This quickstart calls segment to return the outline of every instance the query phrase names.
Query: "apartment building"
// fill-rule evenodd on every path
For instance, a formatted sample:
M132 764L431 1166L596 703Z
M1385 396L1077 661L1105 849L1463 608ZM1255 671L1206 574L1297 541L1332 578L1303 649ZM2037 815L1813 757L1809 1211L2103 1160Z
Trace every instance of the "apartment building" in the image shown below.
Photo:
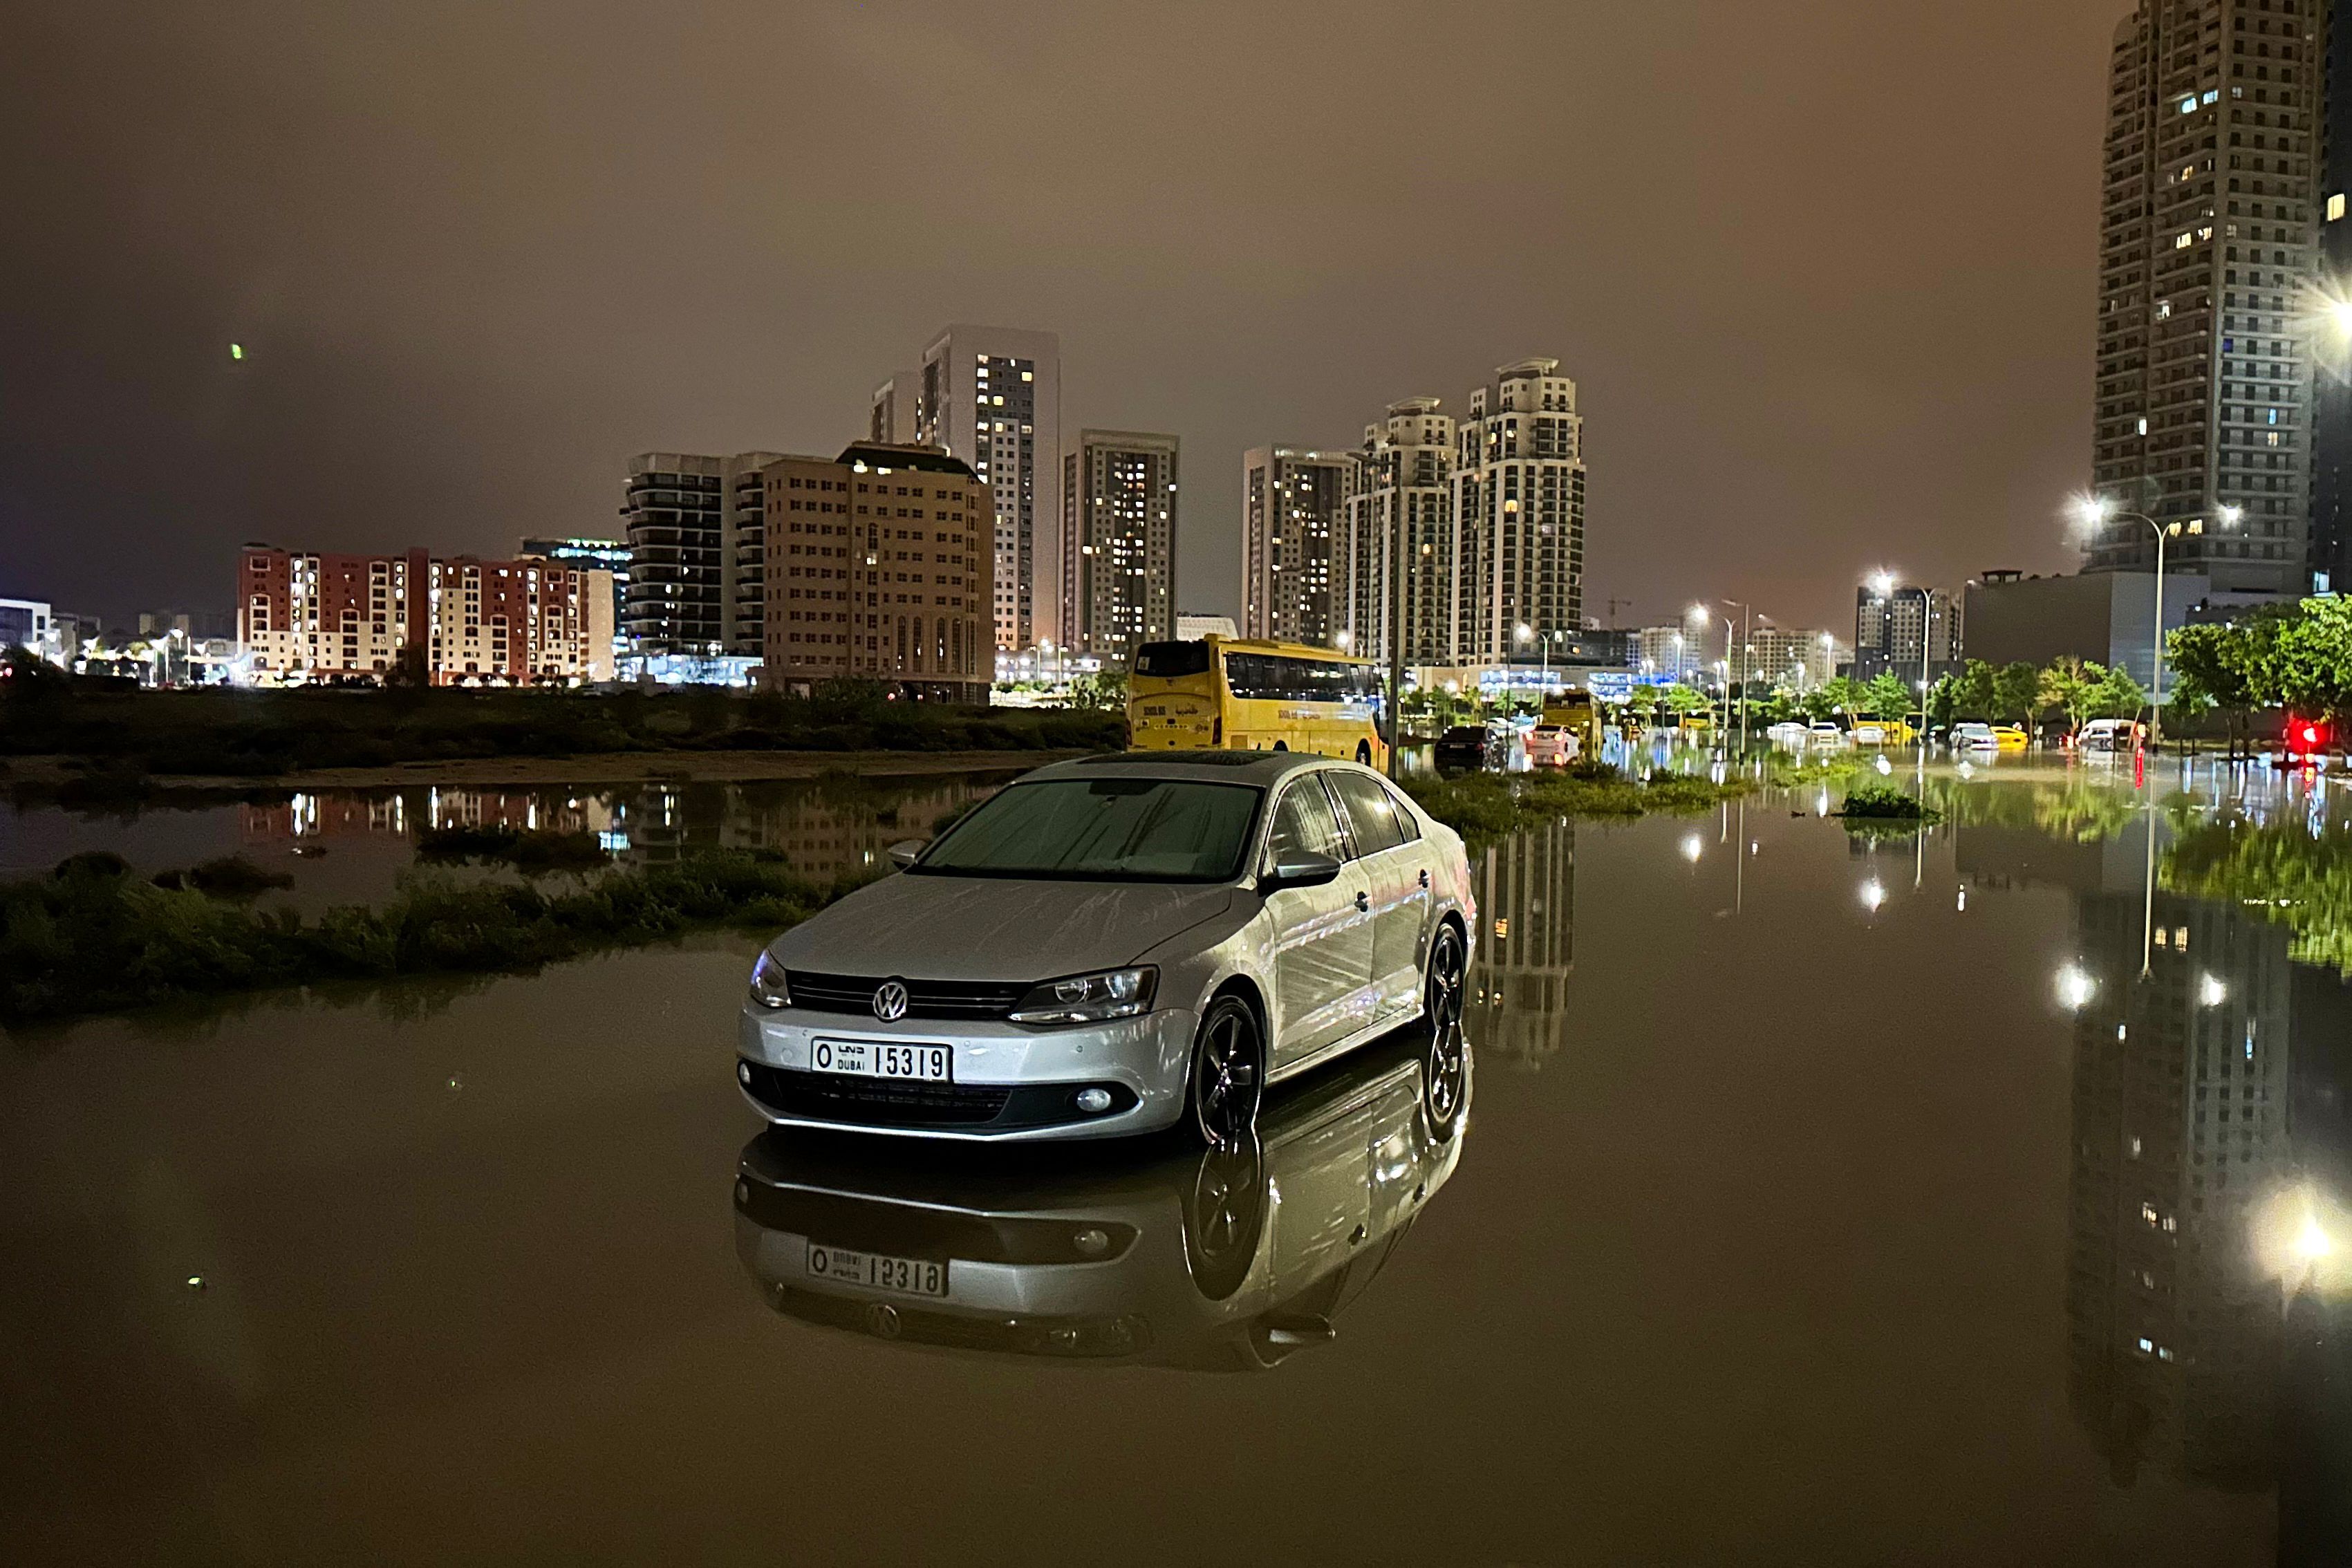
M934 447L860 442L834 458L783 456L764 469L765 524L763 682L772 689L805 692L823 680L850 678L884 681L911 699L985 702L994 669L994 618L992 613L994 516L992 489L966 463Z
M1176 435L1089 428L1078 430L1063 459L1059 623L1063 629L1062 647L1122 668L1139 644L1171 638L1175 623L1180 441Z
M1331 647L1335 629L1332 577L1335 542L1347 525L1347 508L1357 473L1356 453L1268 446L1249 449L1243 459L1242 629L1248 637Z

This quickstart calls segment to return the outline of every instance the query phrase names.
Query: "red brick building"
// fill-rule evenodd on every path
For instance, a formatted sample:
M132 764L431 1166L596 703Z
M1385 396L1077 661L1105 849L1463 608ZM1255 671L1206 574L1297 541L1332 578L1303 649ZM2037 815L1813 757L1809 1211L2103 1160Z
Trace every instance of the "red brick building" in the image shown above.
M405 659L436 685L513 685L610 679L613 673L611 574L532 557L501 561L463 557L436 561L421 549L396 555L301 554L253 543L241 553L237 589L238 634L256 681L279 683L352 678L386 679Z

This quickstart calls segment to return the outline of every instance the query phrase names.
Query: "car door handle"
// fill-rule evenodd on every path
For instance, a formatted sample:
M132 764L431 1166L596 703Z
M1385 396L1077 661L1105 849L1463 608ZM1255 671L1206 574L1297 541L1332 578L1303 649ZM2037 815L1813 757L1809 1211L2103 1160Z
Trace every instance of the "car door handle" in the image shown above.
M1368 892L1359 891L1355 897L1355 906L1360 912L1368 912L1370 904Z
M1427 868L1423 868L1419 874L1419 887L1425 891L1430 886L1430 876Z

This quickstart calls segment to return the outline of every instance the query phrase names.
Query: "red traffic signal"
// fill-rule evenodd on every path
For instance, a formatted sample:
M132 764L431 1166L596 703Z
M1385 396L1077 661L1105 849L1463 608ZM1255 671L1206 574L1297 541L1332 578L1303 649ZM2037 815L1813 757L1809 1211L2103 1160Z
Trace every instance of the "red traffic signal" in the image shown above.
M2329 739L2329 727L2323 721L2308 720L2291 720L2288 726L2287 742L2290 752L2300 754L2316 752L2326 748Z

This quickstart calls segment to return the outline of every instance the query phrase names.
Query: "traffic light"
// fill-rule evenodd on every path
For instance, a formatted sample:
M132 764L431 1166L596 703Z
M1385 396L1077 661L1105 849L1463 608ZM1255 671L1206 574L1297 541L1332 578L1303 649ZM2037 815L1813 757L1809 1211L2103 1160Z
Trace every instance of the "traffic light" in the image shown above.
M2288 722L2287 741L2290 752L2300 755L2315 754L2325 750L2329 743L2329 727L2324 721L2292 717Z

